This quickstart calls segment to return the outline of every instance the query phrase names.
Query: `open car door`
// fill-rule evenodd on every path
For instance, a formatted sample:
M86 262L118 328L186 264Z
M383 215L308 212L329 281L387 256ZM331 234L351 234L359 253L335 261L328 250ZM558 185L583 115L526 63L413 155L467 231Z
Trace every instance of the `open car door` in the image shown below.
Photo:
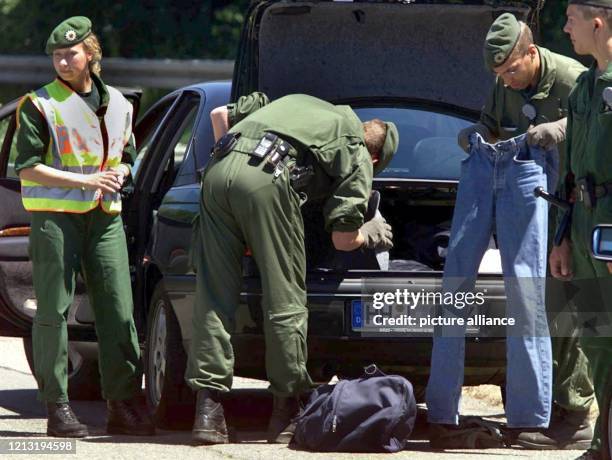
M30 217L27 211L23 208L20 191L20 182L13 168L16 152L15 138L16 122L15 116L17 101L14 101L0 108L0 138L2 142L0 150L0 335L7 336L26 336L30 334L32 316L35 311L35 298L32 285L31 266L28 255L28 237L30 230Z

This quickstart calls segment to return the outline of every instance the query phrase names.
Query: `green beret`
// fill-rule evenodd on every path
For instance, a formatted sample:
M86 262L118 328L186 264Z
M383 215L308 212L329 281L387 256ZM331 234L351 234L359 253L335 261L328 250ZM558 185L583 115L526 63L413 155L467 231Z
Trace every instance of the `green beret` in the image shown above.
M612 0L569 0L568 4L581 5L595 7L612 9Z
M486 37L484 47L484 60L486 65L490 70L504 64L512 52L520 36L521 30L521 25L514 15L508 13L504 13L497 18L492 25L489 30Z
M70 47L83 41L91 34L92 23L87 17L81 16L75 16L67 19L60 23L51 33L46 43L45 53L51 55L54 49Z
M399 134L396 125L391 122L386 122L386 137L378 162L374 166L374 177L385 169L392 159L397 150L399 142Z

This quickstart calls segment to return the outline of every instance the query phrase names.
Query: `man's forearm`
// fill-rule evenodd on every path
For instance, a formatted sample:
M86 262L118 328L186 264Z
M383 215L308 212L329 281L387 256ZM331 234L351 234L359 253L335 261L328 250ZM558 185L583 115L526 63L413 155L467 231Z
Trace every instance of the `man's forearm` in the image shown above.
M228 111L227 106L221 106L212 110L210 115L212 124L215 142L225 135L229 129L229 124Z

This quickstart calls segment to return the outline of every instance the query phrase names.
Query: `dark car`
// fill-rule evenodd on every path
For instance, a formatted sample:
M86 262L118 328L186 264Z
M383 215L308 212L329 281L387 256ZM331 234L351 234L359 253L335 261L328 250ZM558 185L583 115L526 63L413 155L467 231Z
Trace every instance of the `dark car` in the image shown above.
M444 264L444 242L452 216L463 152L455 143L458 131L476 120L493 76L483 68L481 49L485 33L496 16L507 10L526 18L534 2L471 2L467 6L439 2L313 2L271 1L253 2L246 16L233 82L206 83L177 90L156 103L136 125L139 153L132 186L126 189L124 211L134 289L136 323L144 348L147 396L160 425L172 426L191 412L193 397L183 381L186 355L191 340L195 279L189 264L191 222L198 208L200 172L207 162L213 138L209 115L212 108L258 89L274 99L289 93L307 93L337 103L350 104L362 119L379 118L396 122L400 133L400 147L395 159L373 184L381 196L379 210L393 227L395 244L384 271L379 260L334 252L328 234L323 233L318 202L304 206L308 263L307 285L309 316L309 370L314 380L323 381L334 375L353 375L361 366L375 362L386 371L405 375L421 390L426 383L429 367L432 327L413 331L367 328L366 291L392 292L398 289L427 293L439 292ZM8 127L0 158L0 198L5 205L0 216L0 334L28 336L35 306L27 250L28 217L21 206L18 179L11 175L10 163L14 125L9 108L4 111ZM244 286L233 336L236 375L265 379L260 282L253 261L245 255ZM468 328L465 384L503 383L505 370L504 328ZM74 357L70 390L77 393L89 377L95 353L86 342L95 340L92 317L82 291L69 314L71 347ZM505 316L505 297L497 251L493 239L474 291L485 294L478 312L493 319Z

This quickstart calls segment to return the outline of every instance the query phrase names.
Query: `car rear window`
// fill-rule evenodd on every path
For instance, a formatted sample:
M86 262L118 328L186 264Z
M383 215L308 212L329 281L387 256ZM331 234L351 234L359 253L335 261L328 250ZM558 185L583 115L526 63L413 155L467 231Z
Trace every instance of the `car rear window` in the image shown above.
M356 108L355 112L364 121L376 118L386 121L394 122L398 128L400 141L398 151L388 167L376 177L380 178L458 180L460 176L461 162L468 155L457 145L457 135L460 130L470 125L470 121L447 114L422 109L402 108L377 108Z

